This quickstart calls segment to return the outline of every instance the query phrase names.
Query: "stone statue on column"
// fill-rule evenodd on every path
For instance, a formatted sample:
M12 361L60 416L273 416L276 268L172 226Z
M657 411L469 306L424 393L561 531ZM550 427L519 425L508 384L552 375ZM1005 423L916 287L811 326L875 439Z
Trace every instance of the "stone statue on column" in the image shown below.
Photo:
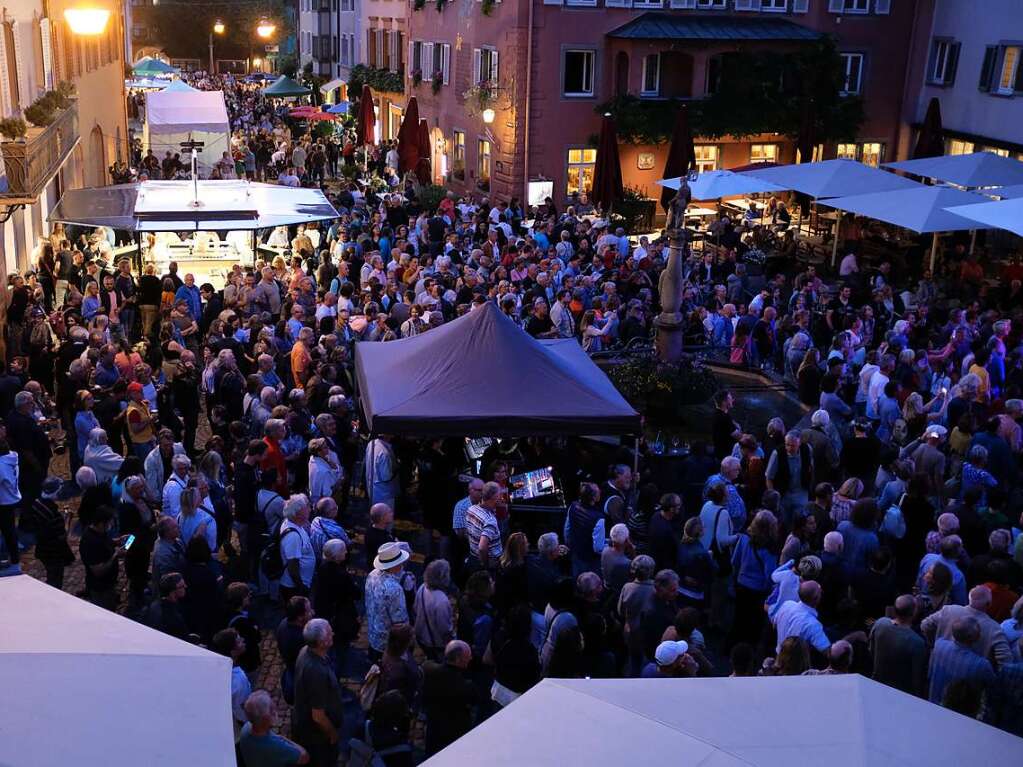
M668 206L665 232L669 242L667 263L658 283L661 314L655 319L657 356L662 362L675 363L681 359L683 343L683 329L684 319L680 311L682 299L683 281L683 255L685 250L686 236L684 224L685 211L691 199L691 191L684 176L680 188Z

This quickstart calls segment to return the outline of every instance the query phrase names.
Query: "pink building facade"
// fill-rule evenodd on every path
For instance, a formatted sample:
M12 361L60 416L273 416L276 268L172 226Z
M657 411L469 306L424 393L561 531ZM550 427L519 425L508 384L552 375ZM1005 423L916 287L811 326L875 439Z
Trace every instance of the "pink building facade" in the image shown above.
M624 93L644 99L703 99L713 86L718 55L739 50L787 50L827 35L834 37L846 70L845 91L863 97L867 115L854 142L819 146L814 155L825 158L840 156L875 164L896 158L917 0L494 0L447 0L439 10L434 0L408 12L407 93L417 96L420 114L430 125L435 180L458 193L486 194L499 199L528 199L547 190L560 206L591 183L596 154L591 141L599 130L598 105ZM788 137L768 134L740 138L696 138L698 160L703 170L727 168L763 161L792 162L796 151ZM650 196L658 196L668 146L623 144L620 149L624 183Z

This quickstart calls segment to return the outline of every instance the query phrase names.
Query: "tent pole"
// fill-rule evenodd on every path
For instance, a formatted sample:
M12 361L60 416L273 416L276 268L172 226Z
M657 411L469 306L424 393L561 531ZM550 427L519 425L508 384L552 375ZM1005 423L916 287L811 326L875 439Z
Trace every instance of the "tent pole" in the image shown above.
M971 231L971 238L969 251L969 255L973 256L977 237L977 230L975 229Z
M932 243L930 252L929 267L932 274L934 270L939 236L938 232L934 232L932 238Z

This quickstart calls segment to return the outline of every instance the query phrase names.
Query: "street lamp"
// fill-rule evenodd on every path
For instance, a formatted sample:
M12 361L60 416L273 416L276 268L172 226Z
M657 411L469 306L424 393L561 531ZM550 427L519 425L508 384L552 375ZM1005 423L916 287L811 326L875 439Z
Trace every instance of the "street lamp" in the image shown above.
M221 36L225 31L225 25L218 18L213 25L212 30L209 34L209 71L210 75L213 75L215 70L214 51L214 33Z
M260 21L256 29L258 35L262 38L266 39L273 35L277 27L271 22L265 18L260 20Z
M485 124L493 124L496 114L494 109L490 108L487 108L482 111L482 118Z
M83 7L81 8L69 8L64 10L64 16L73 33L78 35L95 36L103 33L111 14L109 10L96 7Z

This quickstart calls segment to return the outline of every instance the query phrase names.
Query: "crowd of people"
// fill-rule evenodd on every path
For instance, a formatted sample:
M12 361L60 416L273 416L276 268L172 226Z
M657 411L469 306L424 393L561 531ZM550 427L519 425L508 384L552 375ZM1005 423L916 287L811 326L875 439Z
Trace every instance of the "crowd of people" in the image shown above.
M518 203L448 196L429 210L400 182L381 194L333 181L324 186L341 215L337 220L268 233L291 252L254 268L235 266L223 288L148 265L140 276L112 257L113 232L58 228L36 248L31 273L12 276L6 293L5 360L0 366L0 523L8 564L17 565L28 545L56 588L76 559L84 565L84 598L232 658L232 707L240 764L335 764L342 747L354 760L376 757L395 767L435 753L545 677L670 677L857 673L1023 735L1023 550L1020 471L1023 448L1023 360L1019 258L998 268L951 246L937 275L898 260L869 267L850 246L837 275L789 261L776 273L748 254L758 223L720 221L721 247L687 254L683 303L690 346L785 378L808 411L800 425L773 418L764 429L735 421L735 394L719 390L708 432L695 439L683 473L655 485L645 444L601 454L584 440L536 439L492 445L477 466L467 459L462 440L360 434L352 363L354 346L422 334L490 301L533 337L575 337L589 351L649 343L668 244L664 238L633 237L594 213L584 194L562 212L551 200L533 212L532 229ZM242 87L228 90L237 148L254 153L256 178L270 165L306 184L325 181L308 161L319 144ZM513 469L550 465L565 482L567 514L542 535L518 518L508 496ZM284 668L281 678L268 678L263 637L272 631ZM422 523L427 535L399 540L394 517ZM290 705L290 739L274 730L279 705ZM52 476L53 455L67 452L69 477ZM261 136L274 148L267 163L260 160ZM73 514L62 505L70 491L80 496ZM419 717L426 722L422 743L412 737ZM363 657L370 671L351 676Z

